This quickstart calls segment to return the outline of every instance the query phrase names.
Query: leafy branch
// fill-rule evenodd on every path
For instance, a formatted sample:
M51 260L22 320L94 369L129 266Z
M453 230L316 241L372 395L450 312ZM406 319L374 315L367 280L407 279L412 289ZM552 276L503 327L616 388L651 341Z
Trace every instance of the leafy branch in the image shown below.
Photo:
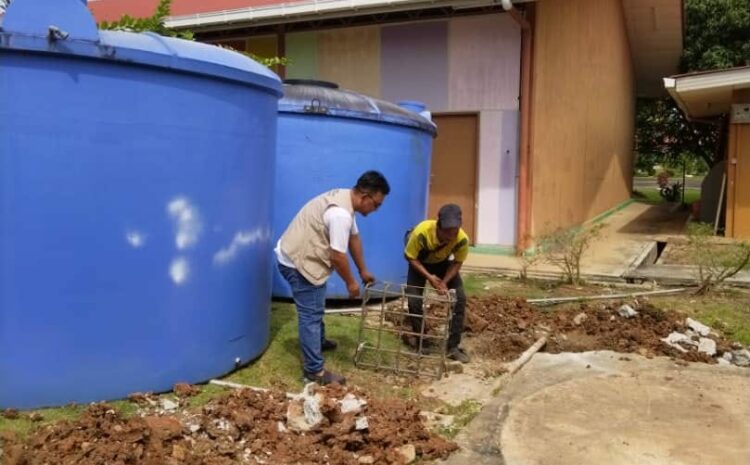
M167 27L165 24L166 19L170 16L172 0L160 0L155 11L151 16L144 18L135 18L128 15L122 16L119 20L110 22L104 21L98 25L99 29L133 32L153 32L163 36L172 37L188 40L195 40L195 36L193 32L188 30L177 30ZM238 50L228 46L217 44L217 46L240 53L270 68L276 66L285 66L289 63L287 57L263 57L242 50Z

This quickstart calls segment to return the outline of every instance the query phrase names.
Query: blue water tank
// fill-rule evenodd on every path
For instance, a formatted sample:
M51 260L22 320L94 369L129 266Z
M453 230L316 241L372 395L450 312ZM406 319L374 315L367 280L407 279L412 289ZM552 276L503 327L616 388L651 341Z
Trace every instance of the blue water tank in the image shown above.
M408 102L409 110L394 104L342 89L332 83L302 80L287 80L284 86L284 96L279 103L279 124L278 133L274 230L276 242L300 208L313 197L333 188L352 188L363 171L374 169L383 173L391 185L391 192L380 209L367 217L357 216L366 263L378 280L400 283L406 280L407 264L403 256L405 231L426 217L432 143L437 128L428 118L411 111L419 106L416 102ZM327 299L347 299L348 292L342 279L335 273L328 282ZM289 286L275 267L273 292L276 297L291 297Z
M121 397L135 391L167 391L176 381L198 382L229 371L261 354L268 342L271 287L271 209L280 79L269 70L240 54L212 46L149 34L100 31L81 0L15 0L8 9L0 33L0 296L0 407L32 407Z

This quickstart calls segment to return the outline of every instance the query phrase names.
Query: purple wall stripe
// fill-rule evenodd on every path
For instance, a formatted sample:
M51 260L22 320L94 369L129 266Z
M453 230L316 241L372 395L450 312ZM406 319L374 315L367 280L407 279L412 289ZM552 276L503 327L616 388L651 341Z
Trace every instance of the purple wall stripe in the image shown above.
M404 25L386 26L381 29L381 98L394 102L401 100L416 100L424 102L432 112L448 110L448 26L446 21L436 21Z

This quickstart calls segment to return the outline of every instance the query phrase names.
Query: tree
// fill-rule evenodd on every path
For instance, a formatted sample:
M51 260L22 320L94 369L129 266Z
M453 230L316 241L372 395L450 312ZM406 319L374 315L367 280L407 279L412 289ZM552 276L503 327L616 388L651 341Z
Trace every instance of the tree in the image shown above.
M726 116L722 115L711 121L694 122L688 120L671 99L639 99L636 112L636 132L635 145L638 156L637 167L644 167L650 163L673 163L683 157L704 161L709 168L723 159L726 124ZM725 68L750 64L750 0L685 0L685 45L681 61L681 72L689 72Z
M721 160L724 154L720 149L721 122L717 120L717 124L689 122L684 114L671 99L638 99L636 114L636 137L635 144L638 157L636 164L638 168L644 169L655 164L676 165L681 165L682 157L695 158L703 161L709 168Z
M750 65L750 0L686 0L685 5L686 20L685 29L685 45L681 62L682 72L687 72L727 68L746 65Z
M192 31L184 30L177 31L166 26L165 21L171 12L171 6L172 0L160 0L153 15L145 18L134 18L126 14L118 20L113 22L102 21L97 27L106 30L119 30L135 32L154 32L160 35L178 38L188 40L194 40L194 35ZM283 66L287 64L287 59L284 57L261 57L251 53L242 50L238 50L220 45L221 48L226 48L239 52L268 67Z
M99 29L108 30L118 30L134 32L143 32L147 31L156 33L163 36L176 37L187 40L193 40L195 35L190 31L176 31L166 26L165 21L170 14L172 0L160 0L153 15L145 18L134 18L128 15L122 16L119 20L112 22L103 21L98 25Z

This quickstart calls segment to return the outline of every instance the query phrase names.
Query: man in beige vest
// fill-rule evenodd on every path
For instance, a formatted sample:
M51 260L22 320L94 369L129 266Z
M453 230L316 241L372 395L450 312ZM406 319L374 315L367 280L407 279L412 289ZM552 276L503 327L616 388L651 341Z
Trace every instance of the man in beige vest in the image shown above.
M322 351L334 349L337 344L326 339L323 319L325 307L326 282L334 269L346 283L350 298L358 298L360 293L359 283L354 277L349 265L347 254L349 250L363 283L370 283L375 280L364 263L363 250L354 215L355 211L365 216L379 208L390 191L389 184L383 175L376 171L367 171L359 178L353 189L335 189L324 193L310 200L296 215L278 242L275 252L281 274L290 285L298 314L298 334L303 356L304 377L307 381L327 384L335 382L345 384L345 378L324 369Z

